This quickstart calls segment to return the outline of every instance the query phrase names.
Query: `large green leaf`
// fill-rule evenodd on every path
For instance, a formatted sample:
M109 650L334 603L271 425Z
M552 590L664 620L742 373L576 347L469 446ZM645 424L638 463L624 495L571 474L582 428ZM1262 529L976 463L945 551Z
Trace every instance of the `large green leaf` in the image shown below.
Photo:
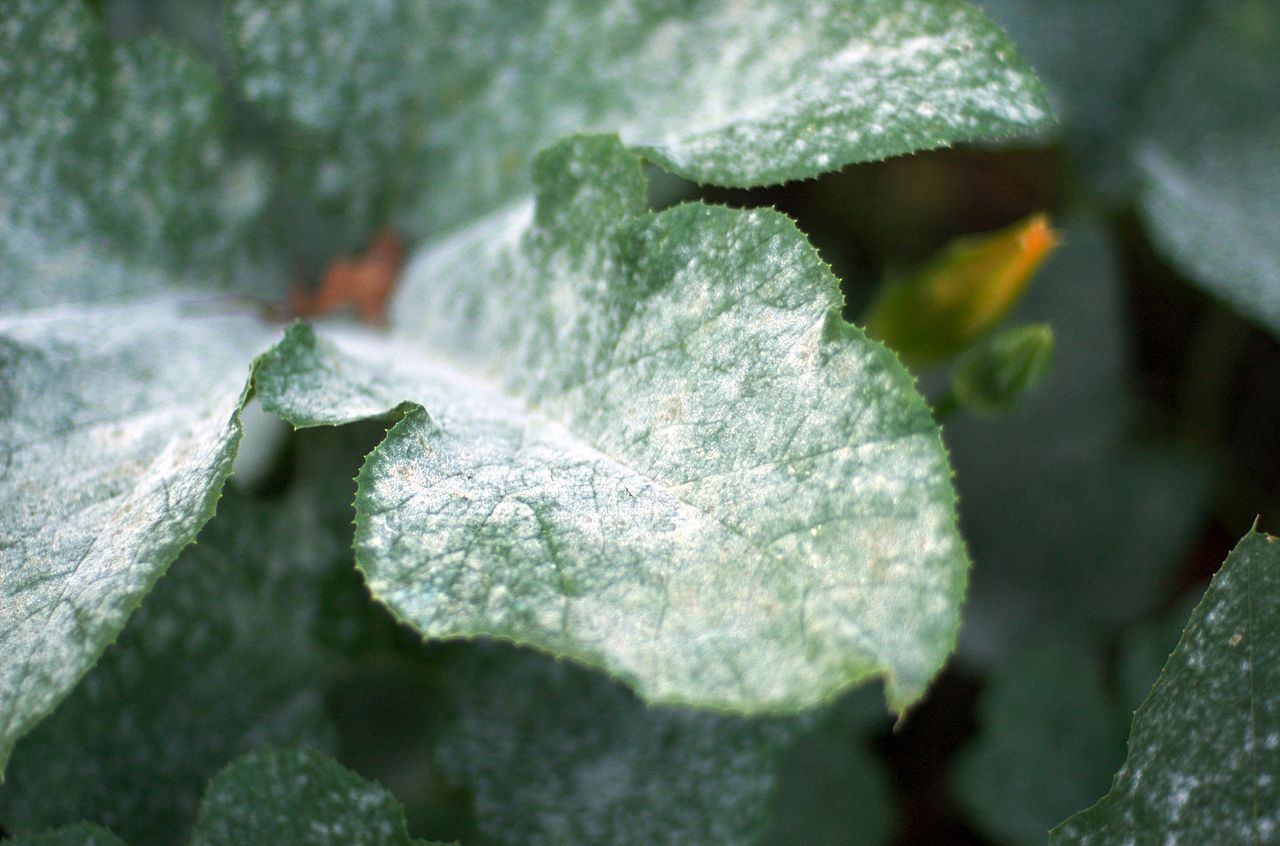
M958 759L953 779L959 800L978 824L1002 843L1042 846L1049 828L1104 789L1123 755L1125 713L1104 692L1099 664L1078 653L1066 650L1043 650L1024 655L998 669L983 694L978 735Z
M1233 550L1195 611L1153 690L1135 715L1126 762L1116 775L1111 792L1094 806L1074 816L1053 831L1050 844L1142 844L1173 843L1257 844L1273 842L1280 828L1280 626L1280 543L1272 536L1251 532Z
M340 539L311 505L295 496L287 507L238 495L225 498L220 514L152 592L119 639L59 709L16 747L0 796L0 820L10 832L25 832L86 819L104 825L136 845L174 843L175 833L189 831L207 780L236 756L266 743L304 743L326 749L333 740L323 703L328 654L316 643L321 603L334 569L351 566Z
M1024 648L1064 642L1086 649L1156 606L1170 572L1195 532L1208 495L1207 474L1197 461L1155 444L1141 445L1135 438L1137 408L1123 318L1118 260L1109 239L1097 225L1081 219L1064 226L1062 247L1049 260L1014 315L1014 320L1049 322L1055 333L1054 362L1045 381L1017 413L996 420L956 416L944 427L960 487L961 517L974 563L960 650L967 659L989 666Z
M414 611L428 635L498 633L566 651L624 674L653 697L757 707L803 706L874 672L890 675L889 695L898 708L916 697L952 643L965 565L953 527L946 463L926 411L892 357L838 321L833 281L785 218L691 206L661 217L644 216L638 168L616 149L595 159L562 153L542 163L546 198L528 245L515 249L499 235L523 229L522 210L484 222L421 259L420 286L477 243L480 258L444 288L479 310L436 340L469 375L455 378L433 358L399 398L436 399L441 383L455 392L409 417L370 466L362 550L382 594L404 614L413 603L472 609L451 630ZM243 265L242 240L260 214L271 179L230 151L209 69L159 41L109 42L78 1L10 4L0 37L5 98L1 135L4 314L0 314L0 437L5 485L0 491L0 757L68 692L121 628L146 591L210 515L235 450L250 363L275 333L226 303L195 303L174 286L197 290ZM600 470L615 501L604 510L582 510L597 489L550 482L538 489L568 512L469 514L459 498L445 520L463 519L448 539L488 538L502 522L573 518L542 541L515 544L517 567L508 568L501 542L473 546L512 575L481 608L475 579L438 589L460 571L410 572L428 556L402 546L422 512L380 513L378 473L420 430L463 411L478 425L459 425L465 458L520 459L476 488L485 503L510 502L522 474L554 467ZM1040 114L1034 85L1000 37L962 4L928 5L922 36L891 15L871 30L896 55L923 51L930 72L909 82L957 108L948 118L976 133L1011 130ZM313 395L329 422L373 414L388 392L379 373L346 374L335 396ZM874 93L876 74L903 81L873 45L835 44ZM431 196L479 209L511 194L472 186L440 181ZM511 439L526 425L567 451L548 462ZM943 140L923 121L874 155ZM739 679L737 663L774 663L785 672ZM573 605L586 614L566 632L548 617ZM400 313L405 338L438 330L411 324L412 304ZM589 197L617 177L614 209ZM538 346L561 320L567 328L555 351ZM971 38L958 43L938 28L957 21ZM836 110L816 133L862 114ZM562 168L605 166L595 182ZM626 555L598 554L600 531ZM525 292L537 292L531 322L520 313ZM770 152L769 134L734 134ZM586 569L547 580L546 565ZM381 358L401 356L400 348L378 339ZM451 8L442 20L472 21L466 9ZM515 356L502 376L486 372L507 355ZM602 365L633 375L600 381ZM462 157L493 139L466 139ZM811 66L807 58L787 73L794 82ZM654 354L626 362L627 346ZM641 394L675 404L643 407ZM594 345L571 334L603 331Z
M806 707L869 675L883 675L895 710L916 699L953 645L967 562L956 530L948 467L931 415L893 355L842 320L836 282L790 221L772 212L743 212L692 204L655 215L645 213L640 162L610 137L584 137L559 145L537 161L541 194L536 211L499 217L420 255L407 274L394 317L400 341L320 342L302 327L263 361L257 383L264 406L295 422L341 421L391 407L405 398L418 402L361 469L357 509L357 559L373 591L401 617L430 637L495 635L574 657L625 678L649 699L751 710Z
M432 758L446 778L470 791L480 832L495 846L546 846L569 843L627 846L663 842L750 846L757 839L767 819L780 754L800 726L795 718L752 718L673 708L649 708L622 685L572 664L524 651L491 646L466 649L449 668L455 719L442 732Z
M1146 96L1144 129L1135 146L1135 155L1145 181L1139 204L1157 245L1206 289L1231 303L1238 311L1280 336L1280 219L1276 199L1280 192L1280 110L1274 107L1276 81L1280 76L1280 6L1270 0L1242 0L1234 3L1209 3L1188 43L1170 59Z
M1098 187L1113 193L1131 190L1131 169L1126 161L1127 146L1136 126L1137 105L1154 69L1183 34L1201 0L982 0L981 7L998 23L1005 28L1045 84L1061 131L1075 160Z
M128 613L213 511L218 490L230 467L250 357L271 337L253 320L168 292L174 284L197 288L223 279L229 266L239 264L243 237L263 201L252 166L238 164L227 147L215 75L189 56L157 40L109 43L83 2L22 2L6 3L0 38L0 300L0 592L0 766L17 738L51 710L120 630Z
M756 185L812 176L845 165L974 138L1017 134L1048 121L1040 86L1000 30L961 0L749 0L534 0L530 2L294 0L238 0L229 7L229 27L243 92L291 139L283 156L304 191L349 215L400 208L400 225L419 233L470 219L530 190L527 167L535 152L566 133L613 130L654 160L691 179L719 184Z

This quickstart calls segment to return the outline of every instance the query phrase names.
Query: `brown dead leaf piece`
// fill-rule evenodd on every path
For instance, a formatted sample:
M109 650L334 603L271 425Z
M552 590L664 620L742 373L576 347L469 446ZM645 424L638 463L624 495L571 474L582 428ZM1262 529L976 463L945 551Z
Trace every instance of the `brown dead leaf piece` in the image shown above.
M374 325L385 325L387 304L398 280L404 257L403 243L392 229L383 229L360 258L335 258L326 270L319 288L313 292L302 286L295 286L290 293L290 308L295 317L313 317L336 313L354 308L362 322Z

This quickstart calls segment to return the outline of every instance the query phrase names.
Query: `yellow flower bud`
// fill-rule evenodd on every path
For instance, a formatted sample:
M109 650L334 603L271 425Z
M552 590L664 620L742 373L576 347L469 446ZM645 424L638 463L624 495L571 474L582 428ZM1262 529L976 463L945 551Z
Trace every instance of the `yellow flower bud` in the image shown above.
M886 283L864 318L868 334L892 347L908 365L919 367L953 356L997 324L1019 300L1029 281L1058 240L1045 215L1038 214L998 232L958 238L916 272L903 279Z

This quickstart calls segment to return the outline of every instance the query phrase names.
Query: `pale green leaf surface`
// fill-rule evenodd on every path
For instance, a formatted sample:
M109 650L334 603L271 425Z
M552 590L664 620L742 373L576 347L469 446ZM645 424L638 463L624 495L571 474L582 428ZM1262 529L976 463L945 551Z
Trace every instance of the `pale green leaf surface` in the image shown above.
M442 731L431 759L447 779L472 793L479 830L494 846L552 846L571 842L602 846L644 846L655 843L695 843L710 846L749 846L757 840L767 819L780 754L801 726L796 718L751 718L667 707L648 707L620 684L571 663L508 647L475 645L449 667L455 720Z
M194 312L178 295L113 306L66 306L0 315L0 477L0 758L6 759L14 741L51 710L117 635L143 595L212 514L221 484L229 474L253 352L267 346L276 332L250 318Z
M104 301L183 283L224 282L248 267L247 232L258 217L267 194L264 169L234 154L227 141L220 85L211 69L176 47L154 38L109 42L87 4L73 0L15 0L6 4L0 27L0 205L0 302L7 309L65 302Z
M305 749L282 749L254 752L234 762L209 783L189 846L242 846L246 844L274 844L278 846L429 846L425 842L411 839L406 831L403 810L394 797L381 786L366 780L328 758Z
M1205 288L1276 335L1280 335L1280 117L1280 108L1275 107L1277 81L1280 77L1280 6L1269 0L1244 0L1210 5L1188 43L1173 55L1145 98L1146 123L1133 151L1145 181L1139 204L1156 244L1181 268Z
M4 841L11 846L126 846L125 842L109 831L95 825L87 824L75 824L51 831L17 837Z
M229 465L252 353L268 344L270 333L251 319L217 314L223 307L172 294L174 285L198 289L244 259L236 247L259 210L263 192L226 146L217 77L194 58L156 39L110 42L87 5L73 0L38 2L7 3L0 33L0 238L0 518L0 766L15 741L60 700L120 629L140 598L209 516Z
M953 645L967 562L956 529L948 466L932 417L893 355L841 320L836 282L789 220L777 214L688 205L655 215L643 213L643 182L638 162L611 138L590 136L560 145L539 160L540 205L506 214L420 255L406 274L394 317L400 340L319 342L301 327L262 364L257 382L264 407L308 424L385 410L406 398L421 403L398 423L362 468L357 505L357 559L375 596L428 637L490 636L512 639L600 666L630 682L648 699L752 710L806 707L874 674L886 676L888 701L898 711L916 699ZM310 368L308 380L273 376Z
M962 522L974 564L961 639L961 655L987 667L1023 648L1054 643L1096 643L1156 606L1168 576L1194 534L1210 490L1203 465L1165 447L1135 444L1136 413L1117 258L1104 232L1085 219L1064 225L1061 248L1048 260L1011 320L1048 322L1055 332L1054 362L1041 386L1029 395L1020 411L998 419L976 419L959 414L947 422L944 432L957 473Z
M1280 827L1280 640L1280 544L1271 536L1251 532L1232 551L1195 611L1151 693L1134 717L1127 760L1116 775L1110 793L1095 805L1069 819L1051 833L1050 844L1091 846L1179 843L1258 844L1274 842Z
M252 499L233 491L221 502L218 516L157 585L116 642L55 713L17 746L0 792L0 820L10 832L26 832L82 820L103 824L138 846L173 843L177 834L189 831L207 781L233 758L267 743L302 744L323 749L333 745L333 729L326 716L323 687L329 658L315 637L325 585L334 570L350 568L349 552L317 511L296 500L284 505Z
M536 151L571 132L613 131L666 167L699 182L755 186L811 176L849 164L975 138L1013 135L1048 122L1040 86L1001 31L967 3L956 0L820 0L538 0L518 3L482 2L240 0L229 7L229 29L242 90L290 139L286 158L299 185L322 202L355 217L365 210L401 206L400 225L419 234L464 222L529 192L528 165Z
M978 734L957 760L952 782L961 804L982 829L1009 846L1042 846L1051 827L1105 790L1124 753L1125 712L1105 694L1099 665L1072 650L1039 650L1022 656L996 670L981 698Z

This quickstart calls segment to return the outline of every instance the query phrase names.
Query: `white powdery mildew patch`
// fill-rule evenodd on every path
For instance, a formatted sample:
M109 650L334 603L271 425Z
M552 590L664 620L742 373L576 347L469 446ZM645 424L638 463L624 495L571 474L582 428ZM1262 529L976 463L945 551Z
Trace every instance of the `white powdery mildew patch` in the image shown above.
M72 306L0 319L0 342L8 359L2 385L13 409L0 426L4 484L0 489L0 653L0 711L7 715L0 729L0 749L4 750L59 701L121 628L133 606L212 512L212 497L226 475L238 428L235 422L254 350L266 337L252 322L227 318L187 319L177 299L166 299L119 308L80 312Z
M1280 812L1280 794L1275 779L1280 770L1280 641L1275 612L1280 586L1280 545L1267 535L1250 534L1236 547L1211 585L1147 700L1135 715L1127 759L1107 797L1092 808L1073 817L1054 833L1052 844L1111 844L1141 842L1252 844L1271 842Z

